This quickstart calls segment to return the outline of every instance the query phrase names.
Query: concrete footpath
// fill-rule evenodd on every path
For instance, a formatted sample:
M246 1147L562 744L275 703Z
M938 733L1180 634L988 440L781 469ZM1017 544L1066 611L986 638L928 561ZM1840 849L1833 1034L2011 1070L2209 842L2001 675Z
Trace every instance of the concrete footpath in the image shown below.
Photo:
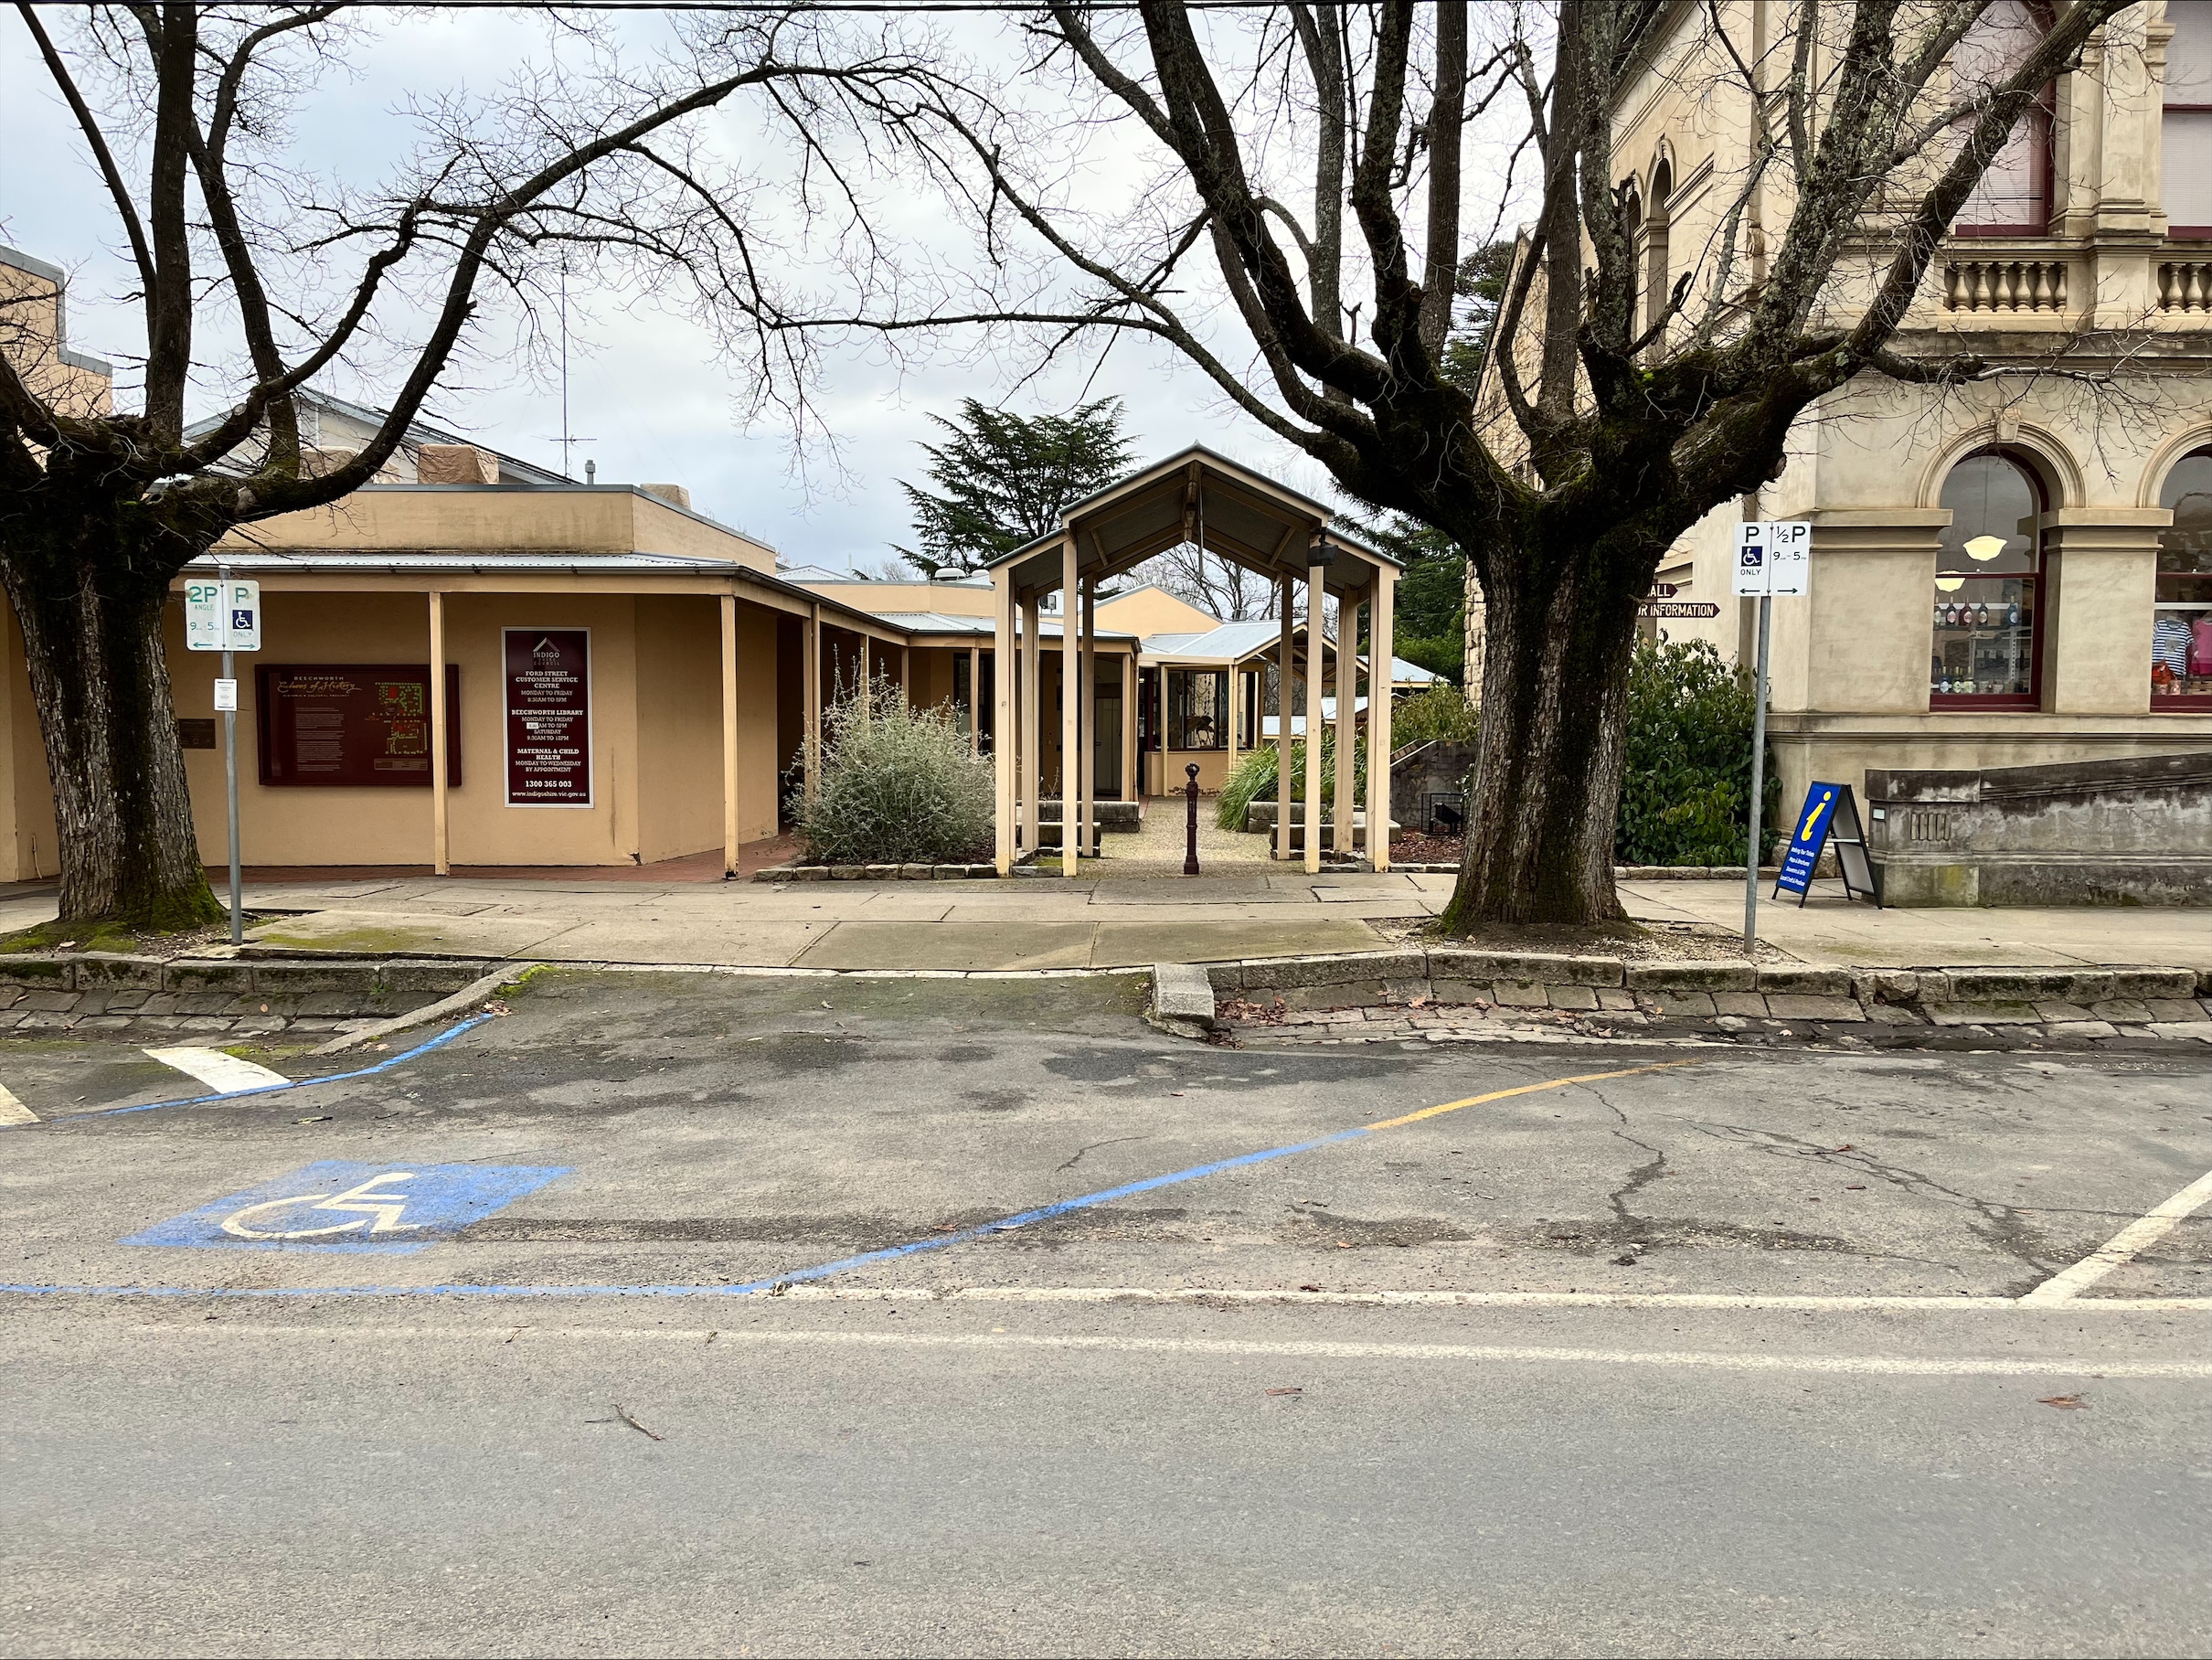
M404 956L958 972L1129 967L1368 951L1394 942L1447 902L1453 878L1443 875L1260 873L1090 880L1032 876L996 881L676 884L411 878L250 883L249 909L291 913L251 930L250 940L269 948ZM2179 909L1887 910L1822 895L1801 910L1793 901L1761 904L1761 940L1781 960L1830 967L2140 964L2212 970L2212 911ZM1621 890L1632 917L1652 925L1701 923L1730 931L1740 928L1742 889L1731 881L1625 882ZM0 897L0 929L22 928L54 915L51 890Z

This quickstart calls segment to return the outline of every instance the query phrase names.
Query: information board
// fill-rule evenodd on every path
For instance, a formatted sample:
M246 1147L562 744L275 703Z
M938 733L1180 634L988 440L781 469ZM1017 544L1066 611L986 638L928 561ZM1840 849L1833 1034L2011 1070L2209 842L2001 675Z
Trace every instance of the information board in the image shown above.
M506 800L509 806L590 807L593 803L590 739L589 629L507 629L503 631L506 743Z
M1853 791L1849 785L1813 782L1781 856L1774 894L1789 891L1798 894L1802 906L1809 889L1823 848L1834 840L1847 897L1866 897L1880 903Z
M429 786L431 782L428 665L263 665L256 669L260 782L270 786ZM462 783L458 665L446 666L448 786Z

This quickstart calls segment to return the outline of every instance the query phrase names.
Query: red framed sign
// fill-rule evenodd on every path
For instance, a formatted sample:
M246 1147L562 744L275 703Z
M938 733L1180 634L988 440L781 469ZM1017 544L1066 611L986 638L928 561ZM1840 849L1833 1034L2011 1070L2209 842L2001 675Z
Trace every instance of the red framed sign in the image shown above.
M590 807L593 803L589 629L503 629L503 663L506 756L506 803L510 806Z
M317 665L260 665L256 666L260 783L268 786L431 786L430 669L427 664ZM448 785L461 784L459 665L446 665Z

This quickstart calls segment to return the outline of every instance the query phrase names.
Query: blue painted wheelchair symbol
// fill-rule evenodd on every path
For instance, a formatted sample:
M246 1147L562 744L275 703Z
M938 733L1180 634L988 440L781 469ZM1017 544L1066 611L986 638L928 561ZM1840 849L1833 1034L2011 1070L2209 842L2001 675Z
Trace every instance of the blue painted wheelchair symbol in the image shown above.
M569 1172L564 1167L370 1164L324 1160L259 1186L231 1195L128 1237L125 1245L410 1252L428 1241L446 1238Z

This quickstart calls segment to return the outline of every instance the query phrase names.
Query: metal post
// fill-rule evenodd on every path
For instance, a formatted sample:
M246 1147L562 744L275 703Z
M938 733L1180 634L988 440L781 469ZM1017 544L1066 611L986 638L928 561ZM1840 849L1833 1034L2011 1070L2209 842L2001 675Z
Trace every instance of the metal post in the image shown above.
M221 617L226 647L221 655L221 678L233 684L232 708L224 711L226 787L229 843L229 888L230 920L230 942L235 945L242 943L241 866L237 759L234 654L228 645L230 634L229 570L226 565L218 568L218 580L222 591Z
M1759 600L1759 612L1753 746L1743 933L1746 956L1755 961L1763 783L1764 743L1768 691L1771 596L1761 595Z
M1187 877L1200 874L1197 847L1199 788L1198 783L1199 765L1194 762L1186 764L1186 849L1183 873Z

